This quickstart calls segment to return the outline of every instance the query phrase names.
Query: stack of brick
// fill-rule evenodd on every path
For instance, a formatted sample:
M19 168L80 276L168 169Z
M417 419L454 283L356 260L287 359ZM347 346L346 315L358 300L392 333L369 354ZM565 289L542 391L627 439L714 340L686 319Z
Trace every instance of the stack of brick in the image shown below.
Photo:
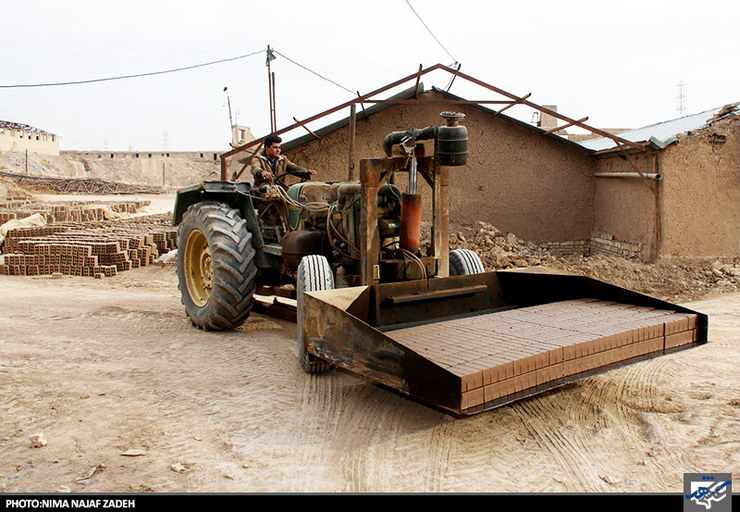
M33 201L25 199L8 199L8 200L0 202L0 225L10 220L20 219L24 216L21 212L27 209L30 205L34 204Z
M0 274L33 276L59 273L67 275L98 277L114 276L120 272L152 264L157 257L177 247L177 229L171 225L171 218L167 215L148 215L103 221L94 214L95 221L57 222L43 226L21 227L9 231L2 248L4 262L0 265ZM129 203L121 208L132 207ZM58 215L59 211L54 211L54 215Z
M577 299L435 323L390 331L387 335L461 378L463 409L504 402L514 397L523 396L552 387L554 383L561 383L587 376L600 369L624 365L629 362L662 354L690 345L697 340L697 315L591 299Z
M111 212L115 214L128 214L135 213L144 206L149 205L150 201L119 201L102 203L89 201L79 201L60 203L40 203L29 200L17 200L0 202L0 223L15 219L21 219L39 213L47 223L74 222L90 222L104 220L109 217Z

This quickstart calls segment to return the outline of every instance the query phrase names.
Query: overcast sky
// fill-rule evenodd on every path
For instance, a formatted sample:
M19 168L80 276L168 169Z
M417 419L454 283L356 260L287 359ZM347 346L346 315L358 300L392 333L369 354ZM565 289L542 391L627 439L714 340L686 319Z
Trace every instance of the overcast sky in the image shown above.
M679 85L682 81L686 115L740 100L740 37L736 27L740 12L738 0L706 1L615 1L377 0L366 2L332 0L257 2L250 1L130 0L123 2L36 0L29 2L0 0L0 86L69 82L156 72L258 53L253 56L179 72L78 85L0 88L0 120L24 123L61 135L61 149L225 151L231 138L226 86L233 117L259 137L270 131L265 52L268 45L281 53L270 66L275 73L278 128L294 124L293 117L303 119L416 72L420 65L461 63L461 71L519 96L531 93L530 100L541 105L557 105L559 112L577 120L588 115L590 125L604 128L639 127L677 117ZM456 79L450 92L474 100L501 99L498 95ZM446 87L451 75L438 71L423 78L425 88ZM518 106L506 112L529 122L532 111ZM326 123L319 121L309 127L316 130Z

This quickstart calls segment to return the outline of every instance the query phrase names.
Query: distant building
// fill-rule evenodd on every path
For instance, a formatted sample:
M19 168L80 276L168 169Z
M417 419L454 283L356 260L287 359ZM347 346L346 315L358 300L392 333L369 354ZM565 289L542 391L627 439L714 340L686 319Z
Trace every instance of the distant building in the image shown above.
M236 124L232 126L232 147L237 147L245 144L254 140L255 139L249 127Z
M0 120L0 151L12 151L23 152L27 151L40 154L55 155L59 155L59 137L52 133L24 124Z

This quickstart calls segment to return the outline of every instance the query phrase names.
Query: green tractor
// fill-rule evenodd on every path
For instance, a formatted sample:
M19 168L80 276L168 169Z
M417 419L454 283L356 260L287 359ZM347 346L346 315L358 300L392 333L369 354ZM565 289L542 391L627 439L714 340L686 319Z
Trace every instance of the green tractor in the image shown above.
M467 130L457 123L463 114L443 113L447 125L391 133L382 141L386 158L361 160L359 182L313 182L299 171L288 172L275 177L274 183L253 187L249 182L207 181L178 191L172 223L179 225L178 280L186 313L196 327L208 330L230 330L244 322L256 305L255 296L282 296L296 300L295 314L298 325L298 349L301 365L308 373L327 369L326 363L306 353L301 326L301 301L304 292L372 284L376 282L416 281L451 275L483 272L483 265L475 253L468 250L447 251L446 166L464 165L467 157ZM420 242L421 196L415 189L420 174L433 188L435 225L433 246L423 253ZM396 183L396 173L408 173L408 189L404 192ZM434 140L434 156L424 156L424 140ZM291 185L285 183L291 174L301 180Z
M277 176L274 184L255 187L246 182L210 181L179 191L174 211L174 223L179 225L178 258L179 285L187 314L194 325L207 330L228 330L242 324L253 309L278 314L278 297L290 299L290 313L297 323L297 353L301 368L311 374L335 367L456 416L472 415L622 366L707 343L707 315L594 279L537 268L484 271L480 258L470 249L449 250L448 186L451 170L467 160L467 131L457 123L461 115L446 112L447 125L391 133L383 140L384 158L360 160L359 181L337 183L301 181L288 187L283 176ZM432 227L428 246L421 247L421 195L415 190L418 178L430 186ZM427 157L424 141L434 140L434 154ZM407 186L399 187L397 175L408 176Z

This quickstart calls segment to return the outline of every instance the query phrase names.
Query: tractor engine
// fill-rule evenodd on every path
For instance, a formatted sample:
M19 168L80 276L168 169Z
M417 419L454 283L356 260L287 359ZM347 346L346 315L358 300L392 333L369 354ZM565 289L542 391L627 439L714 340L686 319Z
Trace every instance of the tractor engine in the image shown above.
M283 262L287 273L293 273L298 266L302 257L313 254L323 254L339 271L340 275L350 276L359 274L360 253L361 205L360 184L355 182L306 182L293 185L287 190L288 203L286 216L287 222L286 233L281 239ZM399 249L401 226L401 190L393 184L386 184L379 190L378 205L378 222L383 257L390 260Z

